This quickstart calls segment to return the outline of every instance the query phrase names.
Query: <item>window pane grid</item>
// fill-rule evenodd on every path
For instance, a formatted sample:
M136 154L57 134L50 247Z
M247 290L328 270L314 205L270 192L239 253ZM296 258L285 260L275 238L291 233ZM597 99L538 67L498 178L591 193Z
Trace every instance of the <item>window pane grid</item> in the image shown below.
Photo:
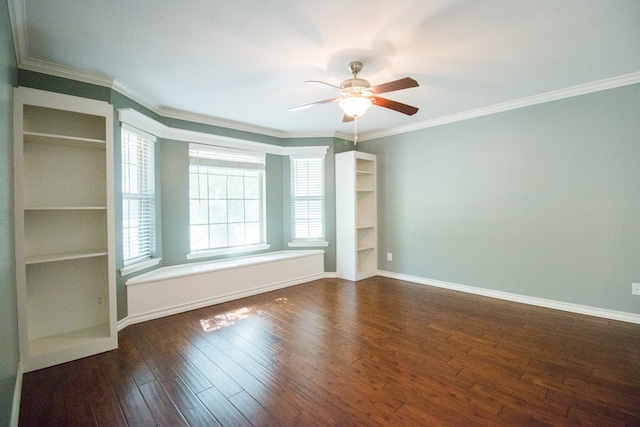
M324 239L324 158L291 158L291 212L292 234L294 240L319 240Z
M228 248L263 243L263 186L264 174L256 160L252 157L247 162L242 162L242 155L232 155L234 163L230 162L228 153L223 153L218 161L215 151L200 150L190 149L190 230L192 251Z
M123 256L125 265L152 257L155 249L155 186L154 163L154 142L123 129L122 134L122 199L123 221Z

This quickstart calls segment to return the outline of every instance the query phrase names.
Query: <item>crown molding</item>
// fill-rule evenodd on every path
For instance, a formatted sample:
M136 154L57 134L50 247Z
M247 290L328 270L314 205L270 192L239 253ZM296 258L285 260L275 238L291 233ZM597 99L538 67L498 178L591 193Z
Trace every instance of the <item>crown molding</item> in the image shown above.
M340 132L334 132L285 132L283 138L293 139L296 138L337 138L344 139L353 140L353 135Z
M633 84L640 83L640 72L636 72L628 74L598 81L531 96L455 114L435 118L406 126L394 128L382 131L366 133L359 136L358 141L365 141L428 128L470 119L521 108L582 95Z
M28 42L26 34L26 16L24 0L8 0L8 4L17 62L19 68L110 88L127 97L163 117L177 119L279 138L301 138L330 137L353 141L354 135L341 132L311 132L295 133L228 120L166 107L149 102L149 97L111 76L28 57ZM530 106L628 85L640 83L640 71L620 76L527 97L463 112L431 119L405 126L365 133L358 136L358 141L362 142L375 139L419 130Z
M128 85L117 79L113 79L113 82L110 88L115 91L139 104L157 114L160 114L159 111L161 107L157 104L148 101L148 97L144 95L140 92Z
M149 102L147 97L119 80L104 74L87 71L72 67L64 66L46 61L29 58L25 58L21 55L22 59L19 63L19 68L63 78L106 87L118 92L162 117L183 120L196 123L209 125L284 139L289 138L336 137L346 139L351 138L346 134L335 132L303 133L293 133L214 117L157 105Z
M16 59L19 66L27 55L26 24L26 13L23 0L8 0L7 2L10 22L13 36L13 40Z
M202 114L184 111L167 107L161 107L156 111L160 115L167 118L171 118L220 127L264 135L279 138L286 138L288 133L278 130L230 120L213 117Z
M25 70L37 72L82 82L110 88L114 86L115 79L105 74L87 71L42 60L27 57L22 59L18 67Z
M161 116L167 118L172 118L197 123L215 126L269 136L283 139L298 138L339 138L352 140L354 136L339 132L306 132L300 133L283 131L270 128L252 125L245 123L223 119L192 112L165 107L160 107L155 111Z
M123 123L153 136L166 139L171 140L220 146L229 148L240 149L284 156L285 155L326 155L329 146L303 146L285 147L278 145L223 136L171 127L159 122L136 110L131 108L123 108L117 110L118 120Z
M354 139L355 139L353 134L349 134L341 132L336 132L334 135L334 137L339 138L345 140L352 141L353 143Z
M14 37L19 68L111 88L163 117L222 127L228 129L253 133L279 138L300 138L331 137L354 141L354 135L341 132L317 132L295 133L243 123L156 105L147 101L147 97L116 79L107 75L25 57L18 49L26 47L24 37ZM359 142L420 130L521 108L633 84L640 83L640 72L637 72L536 95L450 115L439 117L405 126L374 132L364 133L358 136ZM21 4L20 0L14 1Z

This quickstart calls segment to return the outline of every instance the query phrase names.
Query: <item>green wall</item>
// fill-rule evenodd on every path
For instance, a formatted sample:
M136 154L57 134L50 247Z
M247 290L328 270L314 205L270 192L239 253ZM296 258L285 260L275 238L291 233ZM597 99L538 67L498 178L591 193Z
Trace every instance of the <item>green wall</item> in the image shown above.
M336 272L335 253L335 206L333 158L334 146L343 151L348 143L338 139L330 138L286 139L182 120L162 117L118 92L103 87L25 70L19 70L19 85L110 102L116 110L122 108L132 108L159 122L171 127L280 146L317 145L329 145L326 163L326 186L327 190L326 231L330 246L321 248L325 251L325 272ZM162 266L203 261L205 259L187 260L186 255L189 251L188 168L188 143L159 138L156 145L157 186L159 211L158 218L158 255L162 257ZM270 251L288 250L287 243L290 238L290 226L288 198L289 190L289 165L287 156L266 155L267 243L271 244ZM116 266L119 270L123 266L122 255L122 238L120 232L122 225L121 184L120 124L114 115L115 208L116 244ZM127 317L126 280L157 267L153 267L124 277L117 274L117 292L118 320Z
M340 150L343 145L345 145L344 141L332 138L291 138L284 141L285 146L289 147L302 146L329 146L325 159L325 238L329 243L329 247L313 248L308 249L323 249L325 252L325 272L336 272L336 226L335 221L336 217L335 196L335 156L336 150ZM283 226L283 233L285 245L292 240L292 228L290 212L291 201L290 186L290 162L289 157L284 157L282 169L282 208L284 221Z
M188 143L178 141L160 140L160 159L162 198L161 209L162 213L163 253L163 265L171 265L189 262L185 257L189 250L189 236L187 231L189 227L188 181ZM290 202L290 166L288 157L268 154L266 158L266 197L267 243L271 245L270 251L289 250L287 243L291 241ZM288 147L301 146L329 146L325 162L325 198L326 202L325 209L326 216L325 227L326 238L331 244L320 249L325 250L325 272L336 272L335 249L335 195L334 172L334 138L302 138L279 140L280 145Z
M0 1L0 314L0 425L8 426L10 422L19 358L15 280L13 205L13 112L13 87L17 85L17 69L8 11L7 1Z
M631 283L640 281L640 85L632 85L360 143L357 149L378 155L379 183L379 269L397 273L540 298L632 313L640 313L640 297L631 295ZM386 252L393 252L393 262L386 262Z
M185 255L190 252L189 221L189 208L188 143L178 141L160 140L160 161L162 197L161 207L162 219L162 249L163 265L171 265L203 261L203 259L187 260ZM283 231L282 184L282 156L268 154L266 158L265 172L266 176L266 195L267 241L271 246L270 251L285 250Z

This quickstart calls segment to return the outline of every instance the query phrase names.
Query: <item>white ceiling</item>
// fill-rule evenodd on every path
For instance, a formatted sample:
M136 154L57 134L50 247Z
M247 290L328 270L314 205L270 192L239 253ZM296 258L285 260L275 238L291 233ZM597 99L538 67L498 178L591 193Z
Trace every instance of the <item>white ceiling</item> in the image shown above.
M347 64L355 59L365 63L360 77L377 84L408 76L417 80L421 87L389 93L385 97L421 108L412 118L377 106L357 121L361 136L419 127L440 119L575 86L612 79L633 82L640 81L640 0L323 0L64 0L9 0L19 63L24 68L110 85L166 115L181 116L181 112L194 113L211 122L283 136L318 135L351 135L354 125L341 123L342 114L336 102L290 113L288 108L333 97L334 92L303 83L307 80L319 80L336 85L350 77Z

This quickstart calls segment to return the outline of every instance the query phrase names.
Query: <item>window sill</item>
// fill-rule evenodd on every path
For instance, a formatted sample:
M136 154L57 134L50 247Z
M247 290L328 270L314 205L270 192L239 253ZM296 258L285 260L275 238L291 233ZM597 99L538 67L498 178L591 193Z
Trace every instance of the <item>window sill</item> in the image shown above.
M120 269L120 275L124 277L125 276L144 269L160 264L162 258L150 258L152 259L147 259L124 267Z
M239 254L253 252L263 250L267 250L270 248L270 244L259 244L253 245L232 248L216 249L210 250L196 251L186 254L186 258L190 260L195 259L205 258L223 255Z
M314 241L308 240L310 241L296 241L290 242L288 243L288 247L327 247L329 246L329 242L325 241Z

